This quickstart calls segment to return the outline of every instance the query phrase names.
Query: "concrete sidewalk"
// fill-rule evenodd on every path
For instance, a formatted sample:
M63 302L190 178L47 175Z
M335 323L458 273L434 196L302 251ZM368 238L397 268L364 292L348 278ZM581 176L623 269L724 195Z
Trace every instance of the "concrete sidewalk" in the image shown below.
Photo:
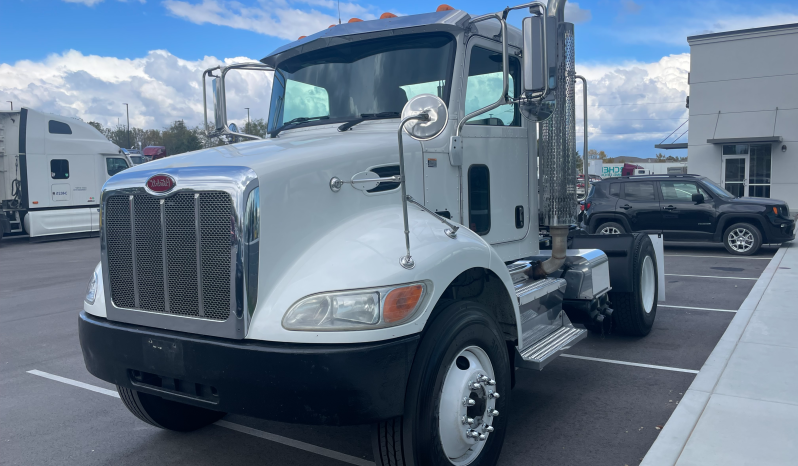
M798 245L788 242L775 255L761 276L644 459L640 466L735 465L798 465Z

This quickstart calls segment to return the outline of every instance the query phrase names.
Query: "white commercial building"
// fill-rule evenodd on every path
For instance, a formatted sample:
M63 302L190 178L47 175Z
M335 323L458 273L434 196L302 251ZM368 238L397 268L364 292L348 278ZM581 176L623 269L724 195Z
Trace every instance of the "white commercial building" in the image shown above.
M689 172L704 175L722 184L729 191L739 196L770 197L787 201L793 209L798 208L798 23L693 36L687 38L691 51L688 148Z

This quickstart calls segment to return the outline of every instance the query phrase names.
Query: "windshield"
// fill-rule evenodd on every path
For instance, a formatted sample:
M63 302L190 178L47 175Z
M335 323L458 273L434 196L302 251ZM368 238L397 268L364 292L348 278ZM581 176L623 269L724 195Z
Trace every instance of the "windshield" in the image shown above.
M269 133L289 122L315 119L312 123L329 124L379 114L395 114L397 118L408 100L417 95L427 93L439 96L448 104L455 47L453 36L443 33L430 33L384 38L344 44L312 51L289 59L277 65L272 92L268 129Z
M724 189L708 179L704 179L703 182L706 186L713 194L726 199L734 199L735 197L734 195Z

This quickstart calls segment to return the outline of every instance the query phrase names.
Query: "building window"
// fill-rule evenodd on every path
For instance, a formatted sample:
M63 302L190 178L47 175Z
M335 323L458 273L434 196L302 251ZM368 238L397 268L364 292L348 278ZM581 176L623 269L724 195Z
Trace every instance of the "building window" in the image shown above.
M107 172L110 177L128 168L127 162L121 158L106 158Z
M751 197L757 197L770 198L771 170L771 144L763 144L761 145L750 145L749 150L750 163L749 168L748 195Z
M496 102L501 95L503 86L502 54L479 47L473 47L471 52L465 102L465 115ZM521 126L520 112L516 103L512 105L504 105L468 121L468 125L509 126ZM509 70L508 94L512 98L520 92L520 61L515 57L510 57L508 62Z
M49 124L49 134L72 134L71 128L68 124L50 119Z
M51 173L51 179L69 179L69 164L68 160L62 159L54 159L50 161Z
M485 235L489 232L491 227L490 204L490 180L488 167L484 165L473 165L469 168L468 175L469 224L471 230L480 235Z

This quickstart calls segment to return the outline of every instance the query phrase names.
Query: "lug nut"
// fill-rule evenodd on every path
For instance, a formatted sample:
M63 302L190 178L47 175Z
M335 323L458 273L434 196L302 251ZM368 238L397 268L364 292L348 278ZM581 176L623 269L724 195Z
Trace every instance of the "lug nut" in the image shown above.
M470 398L464 398L463 401L463 405L466 406L473 406L476 404L475 400L474 400Z
M485 441L487 437L486 435L482 434L481 433L478 437L479 441Z
M469 382L468 386L470 390L475 391L480 389L481 387L481 385L477 382Z
M466 437L471 438L478 438L480 434L474 430L470 429L466 431Z
M474 423L474 419L466 416L463 416L462 419L462 423L465 425L471 425Z
M494 386L496 383L497 382L493 379L487 379L489 380L485 381L486 385L490 386Z
M499 393L495 392L492 390L491 389L488 393L488 398L498 398L500 397Z
M488 415L492 417L496 417L499 416L499 411L494 409L495 410L492 410L488 411Z
M487 382L492 379L482 374L481 374L477 376L477 381L480 382Z
M490 433L494 432L494 430L495 430L493 426L488 425L484 427L485 432Z

